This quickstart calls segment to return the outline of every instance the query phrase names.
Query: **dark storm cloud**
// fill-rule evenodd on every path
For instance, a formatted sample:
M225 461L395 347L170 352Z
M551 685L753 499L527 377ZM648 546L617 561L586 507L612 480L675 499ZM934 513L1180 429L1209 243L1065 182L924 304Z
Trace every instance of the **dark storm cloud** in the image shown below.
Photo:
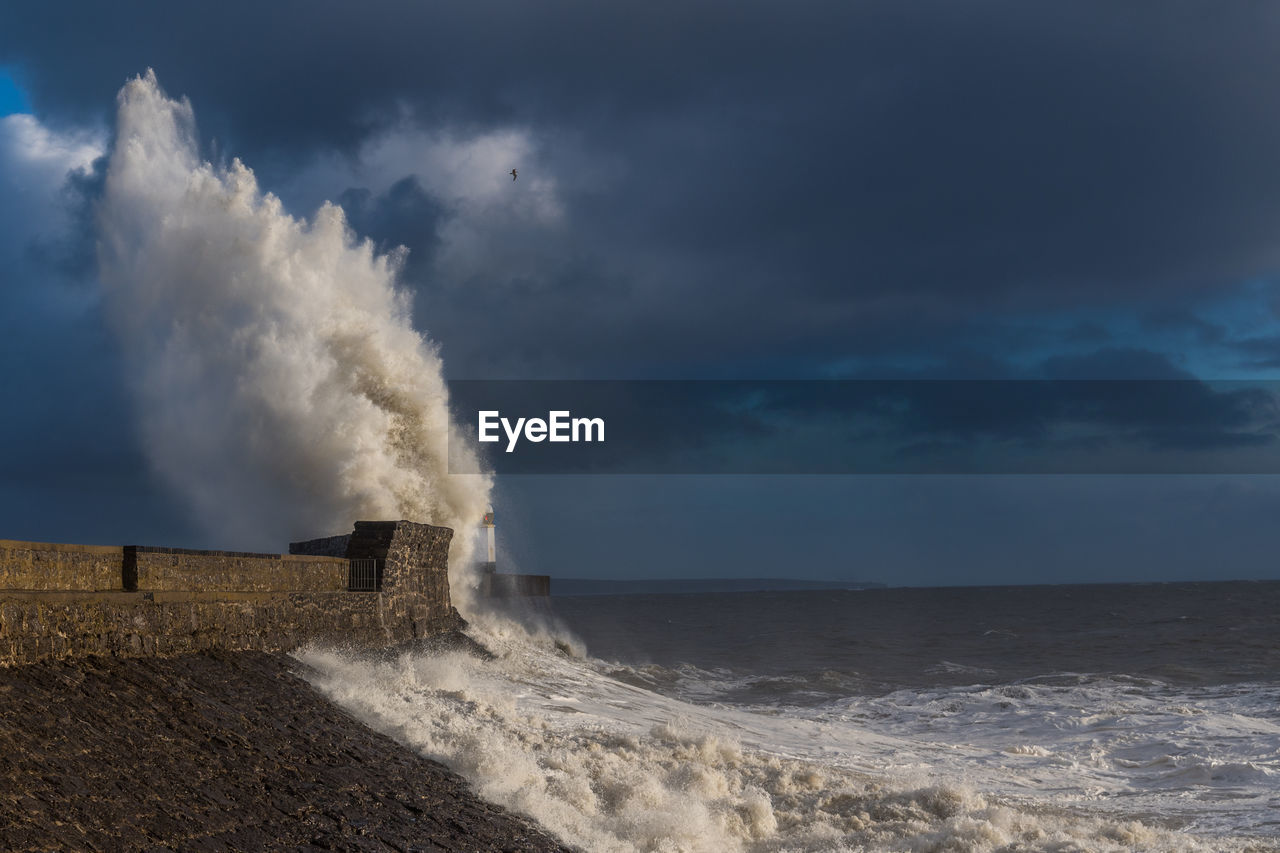
M384 253L396 250L400 246L414 246L407 259L404 271L411 279L420 280L425 276L438 241L435 230L444 213L441 204L424 190L416 178L410 176L397 181L386 193L375 196L368 188L352 187L342 192L335 200L345 212L349 224L353 230L374 240L377 251Z
M0 314L8 321L0 343L0 392L7 404L0 425L0 538L111 543L137 538L153 541L194 541L190 519L157 489L134 431L135 414L125 390L116 345L92 303L83 306L82 281L63 305L51 304L49 290L69 287L60 281L67 263L75 263L74 254L31 252L23 264L7 263L0 293Z
M1237 341L1232 343L1232 349L1239 354L1244 362L1250 367L1263 368L1280 368L1280 336L1266 336Z
M90 291L96 285L96 239L93 221L95 204L101 195L105 179L106 157L99 157L87 170L68 173L64 184L57 194L60 205L68 220L68 227L59 229L48 236L41 235L30 240L23 250L32 266L31 275L47 280L56 279L61 286Z
M1189 334L1197 343L1208 346L1222 345L1228 338L1228 331L1223 325L1204 320L1185 308L1159 307L1147 313L1143 318L1143 327L1155 331L1168 331Z
M1206 383L1174 365L1162 354L1134 348L1108 348L1077 356L1055 356L1044 360L1037 379L868 381L840 383L782 383L780 387L795 391L770 400L771 408L804 418L817 413L855 417L871 414L884 419L880 436L918 457L929 448L958 450L1003 446L1034 454L1018 461L991 466L1019 470L1059 470L1063 465L1059 451L1124 446L1145 451L1208 451L1229 448L1266 448L1275 441L1280 419L1280 388L1273 383ZM1107 456L1098 457L1095 470L1134 470L1134 456ZM1172 468L1212 470L1214 463L1183 458L1167 463ZM1254 470L1273 470L1277 463L1267 451Z
M1049 379L1088 380L1188 380L1193 378L1190 373L1172 364L1165 355L1148 350L1126 347L1110 347L1079 355L1057 355L1046 358L1041 367L1042 374Z
M491 444L480 444L490 466L500 473L768 473L791 474L908 473L1280 473L1280 454L1273 452L1280 423L1280 387L1273 383L1204 383L1165 365L1165 379L931 380L568 382L458 381L449 386L454 417L474 439L487 418ZM1111 363L1120 376L1129 365L1145 374L1160 357L1135 351L1103 351L1079 360L1078 375ZM562 444L521 439L517 420L559 411L565 423ZM581 443L568 440L569 416L599 418L608 434Z
M162 539L186 530L187 519L155 490L146 461L138 446L115 343L100 312L94 260L93 205L102 187L102 161L89 162L96 148L91 139L51 137L27 117L17 116L0 124L0 350L0 396L6 402L0 430L0 537L56 541L120 542L120 537Z
M243 155L268 181L284 179L309 150L356 150L361 140L408 108L415 122L459 128L529 127L540 141L543 161L556 175L572 227L519 273L487 283L492 295L432 303L430 330L463 373L576 370L589 359L606 371L717 372L727 363L808 373L825 361L936 348L968 333L973 319L1023 311L1154 302L1173 292L1204 291L1280 266L1280 116L1265 81L1280 74L1276 7L1256 4L1067 5L774 3L602 4L483 2L439 5L305 3L43 7L7 5L0 15L0 59L22 67L38 111L69 121L106 113L123 78L153 65L169 90L191 96L204 132L226 153ZM432 231L404 227L438 202L349 197L355 225L381 242L403 238L414 253L431 256ZM409 283L432 294L424 261L410 260ZM608 298L582 299L585 283L598 283Z

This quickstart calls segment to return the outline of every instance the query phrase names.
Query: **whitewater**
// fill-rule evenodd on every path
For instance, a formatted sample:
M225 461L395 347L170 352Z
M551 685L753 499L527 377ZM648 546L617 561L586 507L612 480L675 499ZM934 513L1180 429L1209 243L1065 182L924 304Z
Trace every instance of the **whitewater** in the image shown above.
M450 454L463 470L479 470L466 443L455 438L439 353L411 324L411 299L396 283L404 252L378 253L351 231L341 208L326 202L310 220L292 217L240 159L222 167L202 158L191 103L166 96L152 70L127 82L119 92L116 130L96 211L99 268L106 312L120 345L135 402L142 447L155 474L180 498L212 538L254 544L348 528L355 518L406 518L456 528L473 525L487 509L491 482L485 475L449 475ZM456 536L450 555L453 566L468 566L472 539ZM473 586L462 572L452 582L460 599Z
M1209 684L1116 673L1052 672L1005 682L995 669L938 658L896 689L878 678L860 680L838 656L795 659L806 643L795 634L822 635L853 609L823 593L793 593L814 612L804 624L769 619L778 608L769 596L617 596L566 600L561 607L532 614L483 614L472 620L471 634L497 655L489 662L458 653L375 662L331 649L308 649L298 656L314 686L362 720L467 777L482 796L534 818L570 844L592 851L1108 851L1258 851L1279 849L1280 684L1255 681ZM615 625L632 613L627 646L636 650L700 636L704 647L658 663L648 653L595 657L570 625L591 609ZM724 641L711 617L700 631L683 631L669 616L678 608L737 610L789 665L786 676L749 646ZM913 633L943 636L947 627L919 623ZM971 661L981 657L951 642L949 654ZM795 639L789 653L779 634Z

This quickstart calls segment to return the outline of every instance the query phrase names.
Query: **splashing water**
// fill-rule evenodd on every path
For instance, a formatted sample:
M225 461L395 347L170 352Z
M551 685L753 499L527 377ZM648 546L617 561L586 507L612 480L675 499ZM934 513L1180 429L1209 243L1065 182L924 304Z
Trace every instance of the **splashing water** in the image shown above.
M98 214L100 268L110 317L123 345L147 456L161 479L187 502L207 531L226 541L261 543L341 532L355 519L405 518L469 531L487 508L490 483L485 475L449 475L449 453L476 469L471 450L453 429L439 355L411 325L409 297L395 287L402 254L377 255L370 242L356 242L340 208L325 203L310 222L290 216L275 196L261 191L251 170L237 159L223 170L199 158L192 107L164 95L152 71L127 83L119 94L117 131ZM469 566L473 537L458 535L449 554L451 567ZM455 591L469 586L455 576Z
M1197 851L1275 851L1264 841L1228 837L1198 838L1129 816L1070 811L1046 798L1001 799L979 791L965 782L902 768L891 776L858 768L860 752L893 749L892 739L863 729L834 740L832 726L783 714L764 714L731 707L692 704L612 678L600 661L579 655L572 641L482 616L471 628L498 656L491 662L458 655L405 654L394 662L368 660L318 647L297 653L311 684L364 722L464 775L483 797L531 817L565 841L600 853L756 853L864 851Z

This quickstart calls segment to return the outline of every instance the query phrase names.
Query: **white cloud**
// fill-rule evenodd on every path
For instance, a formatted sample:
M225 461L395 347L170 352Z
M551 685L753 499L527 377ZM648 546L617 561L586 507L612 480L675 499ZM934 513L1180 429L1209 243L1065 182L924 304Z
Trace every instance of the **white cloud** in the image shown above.
M61 133L49 129L30 114L15 114L0 118L0 199L0 219L8 236L4 241L12 245L14 237L29 238L48 226L61 210L60 191L71 174L88 171L95 159L103 154L105 146L100 136L84 131Z
M40 314L45 325L78 316L96 302L97 296L93 288L67 287L65 275L47 262L57 259L83 237L75 232L85 224L76 218L73 200L67 193L68 181L77 174L86 175L106 147L101 135L86 131L56 132L31 115L17 114L0 118L0 270L0 303L6 310Z
M539 140L528 129L508 128L470 134L451 129L423 129L407 118L388 129L370 136L351 157L334 153L322 154L301 169L281 192L304 207L315 207L326 201L334 201L348 188L365 188L376 198L385 194L398 182L410 176L444 209L441 221L424 224L439 241L434 259L433 284L445 288L482 279L500 281L540 265L551 235L566 228L567 218L555 174ZM517 168L519 178L513 181L509 172Z
M361 149L356 174L365 186L376 192L385 191L391 184L409 174L415 175L424 188L453 207L464 217L501 212L531 223L551 224L560 220L564 212L556 196L556 178L541 170L536 145L528 132L507 129L464 138L450 132L428 132L412 127L403 128L371 138ZM513 168L519 170L520 178L514 182L508 173Z

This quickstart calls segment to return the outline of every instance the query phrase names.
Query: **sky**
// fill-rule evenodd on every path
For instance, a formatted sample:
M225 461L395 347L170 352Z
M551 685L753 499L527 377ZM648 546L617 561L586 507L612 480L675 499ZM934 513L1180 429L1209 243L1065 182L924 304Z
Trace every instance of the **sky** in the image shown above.
M342 206L350 229L384 253L405 246L398 285L412 297L411 324L436 345L449 379L766 380L1183 380L1204 431L1243 429L1216 382L1280 380L1280 111L1271 82L1280 74L1280 6L1258 3L1071 4L834 2L522 3L490 0L464 4L281 2L270 4L4 4L0 16L0 382L8 408L0 428L0 536L15 539L242 548L282 547L274 528L229 543L158 477L142 431L119 336L105 317L95 223L120 86L151 67L168 94L190 98L201 155L220 167L240 158L293 216L311 218L326 200ZM504 567L576 577L775 577L865 579L903 585L1280 578L1280 482L1265 473L1200 474L498 475L494 495ZM1264 451L1280 420L1264 405L1248 427ZM935 428L959 436L958 418Z

